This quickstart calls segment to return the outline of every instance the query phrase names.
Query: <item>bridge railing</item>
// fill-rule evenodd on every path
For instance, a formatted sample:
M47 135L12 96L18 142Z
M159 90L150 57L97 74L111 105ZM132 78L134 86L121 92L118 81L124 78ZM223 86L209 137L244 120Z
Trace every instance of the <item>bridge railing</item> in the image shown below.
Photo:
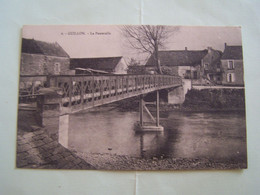
M182 84L181 78L177 76L159 75L107 75L103 76L77 75L55 75L51 76L41 75L32 75L26 76L20 75L19 92L19 99L20 103L35 102L40 89L46 87L58 87L62 89L63 93L61 100L62 108L71 107L78 109L93 107L99 105L142 94L165 88L176 86Z
M84 109L108 103L150 92L161 89L163 89L181 85L183 80L178 76L156 75L120 75L98 76L88 76L76 75L74 76L55 76L51 77L50 81L50 85L61 88L63 92L61 100L61 104L63 109L69 108L76 111L77 110Z
M46 75L20 75L19 88L19 102L24 103L28 102L32 102L36 101L36 97L39 93L39 91L41 88L48 87L49 85L48 80Z

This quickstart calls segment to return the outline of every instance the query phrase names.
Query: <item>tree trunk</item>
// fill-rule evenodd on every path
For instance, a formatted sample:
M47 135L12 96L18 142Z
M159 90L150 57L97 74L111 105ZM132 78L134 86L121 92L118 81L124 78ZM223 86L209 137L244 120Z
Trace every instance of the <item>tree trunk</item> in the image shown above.
M157 68L158 73L161 74L162 74L161 65L160 64L158 52L158 45L156 40L155 42L155 53L154 51L155 56L155 60Z

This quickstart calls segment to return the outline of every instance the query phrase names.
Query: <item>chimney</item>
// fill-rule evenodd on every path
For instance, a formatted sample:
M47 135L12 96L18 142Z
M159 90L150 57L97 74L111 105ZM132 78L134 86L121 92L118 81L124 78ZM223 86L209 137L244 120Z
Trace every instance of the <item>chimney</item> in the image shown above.
M186 52L187 51L187 47L185 47Z
M208 53L211 53L212 51L212 47L208 47L207 50L208 48Z
M225 47L224 48L228 47L227 46L227 43L225 41L224 45Z

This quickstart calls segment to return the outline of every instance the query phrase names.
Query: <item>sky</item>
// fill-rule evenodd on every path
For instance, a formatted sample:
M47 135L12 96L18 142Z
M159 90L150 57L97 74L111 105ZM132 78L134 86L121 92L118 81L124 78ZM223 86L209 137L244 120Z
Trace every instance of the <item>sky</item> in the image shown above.
M107 57L124 56L125 60L128 62L130 58L135 58L142 64L144 64L149 56L131 48L127 43L121 33L120 26L110 25L55 25L51 26L47 25L40 26L34 25L36 26L23 26L23 38L29 38L42 41L59 43L64 50L68 53L71 58ZM224 49L224 43L231 45L242 45L241 31L241 27L224 27L180 26L167 40L165 47L161 50L184 50L186 46L188 50L200 50L207 49L207 47L223 51ZM171 26L169 27L174 29L177 27Z

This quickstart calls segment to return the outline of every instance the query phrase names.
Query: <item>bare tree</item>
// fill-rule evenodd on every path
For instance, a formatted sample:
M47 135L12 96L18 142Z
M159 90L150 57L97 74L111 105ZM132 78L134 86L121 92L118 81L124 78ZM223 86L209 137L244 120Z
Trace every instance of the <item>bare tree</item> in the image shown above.
M177 30L177 27L173 28L166 26L157 25L159 26L144 25L136 26L132 25L134 26L123 26L122 29L123 34L126 38L131 46L133 48L145 53L148 53L154 58L158 71L159 74L162 74L158 53L159 48L163 48L166 40L171 36L171 34Z
M137 60L133 58L132 59L131 57L130 62L129 61L127 65L130 66L139 66L140 64L141 63Z

